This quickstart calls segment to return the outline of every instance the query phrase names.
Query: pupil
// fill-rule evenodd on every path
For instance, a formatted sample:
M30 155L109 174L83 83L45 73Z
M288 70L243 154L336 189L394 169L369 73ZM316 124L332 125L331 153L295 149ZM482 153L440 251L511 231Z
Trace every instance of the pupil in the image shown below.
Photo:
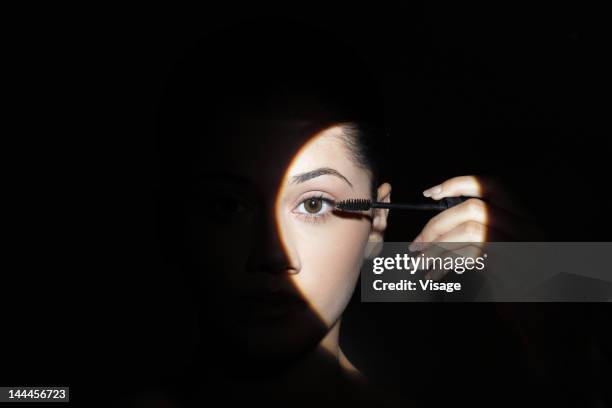
M315 213L319 211L321 209L322 205L322 200L315 198L308 200L306 207L307 211L310 212Z

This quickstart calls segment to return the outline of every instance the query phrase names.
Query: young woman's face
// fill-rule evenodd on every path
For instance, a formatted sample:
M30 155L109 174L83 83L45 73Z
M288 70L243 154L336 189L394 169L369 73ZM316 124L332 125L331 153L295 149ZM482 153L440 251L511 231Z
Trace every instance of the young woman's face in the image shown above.
M371 193L371 176L367 171L357 165L343 138L343 127L333 126L318 133L300 149L288 167L279 187L276 203L277 227L290 263L292 282L327 327L331 327L340 316L352 294L358 275L371 226L371 219L367 216L350 216L334 211L334 202L354 198L369 198Z
M202 156L206 177L203 199L196 201L190 226L195 242L196 270L201 282L202 301L207 306L208 318L220 324L224 339L246 352L264 357L269 363L270 357L289 358L317 344L340 317L353 292L372 225L370 214L348 215L334 211L332 202L352 198L369 198L371 193L371 174L356 163L343 138L343 127L338 125L322 129L307 122L267 121L242 121L241 123L218 128L220 145L208 147Z

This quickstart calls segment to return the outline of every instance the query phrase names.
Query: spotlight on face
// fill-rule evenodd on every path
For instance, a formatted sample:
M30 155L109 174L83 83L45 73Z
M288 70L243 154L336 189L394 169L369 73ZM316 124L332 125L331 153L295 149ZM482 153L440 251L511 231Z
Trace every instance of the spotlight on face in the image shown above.
M339 320L355 288L366 244L371 233L372 220L369 216L347 217L334 211L333 202L355 196L368 197L371 192L371 173L357 162L347 143L345 126L341 124L321 126L307 121L267 120L256 119L225 126L222 142L201 151L201 183L196 184L201 192L190 204L188 225L194 263L189 267L199 282L198 290L205 327L214 328L217 341L224 347L231 347L244 364L245 360L266 361L268 365L285 364L317 346L325 348L327 343L323 341Z
M334 202L353 197L369 197L371 190L371 174L357 164L346 144L345 128L341 124L328 127L314 135L297 153L289 165L281 182L276 201L276 212L277 226L285 251L296 266L291 276L292 282L320 318L327 328L331 328L339 319L353 292L371 227L371 219L367 217L344 217L334 212Z

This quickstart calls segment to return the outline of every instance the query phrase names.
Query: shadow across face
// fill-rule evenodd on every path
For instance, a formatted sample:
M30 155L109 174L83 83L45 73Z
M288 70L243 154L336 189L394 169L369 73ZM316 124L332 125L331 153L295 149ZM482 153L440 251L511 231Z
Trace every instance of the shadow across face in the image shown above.
M276 199L289 162L317 129L313 125L281 123L277 121L244 120L237 123L229 123L217 130L218 143L202 152L202 165L198 165L185 212L189 263L186 269L194 282L195 298L200 309L200 325L205 328L207 341L226 349L220 363L238 376L265 376L283 368L316 346L328 329L292 280L299 271L298 259L292 259L286 250L278 223L276 207Z

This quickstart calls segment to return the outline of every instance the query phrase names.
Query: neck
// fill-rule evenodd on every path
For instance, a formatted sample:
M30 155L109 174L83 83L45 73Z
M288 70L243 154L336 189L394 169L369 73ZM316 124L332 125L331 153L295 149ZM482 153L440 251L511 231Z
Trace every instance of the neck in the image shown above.
M338 320L316 347L287 369L280 375L264 379L231 381L230 386L237 393L242 393L250 397L263 396L276 396L282 399L284 395L291 395L293 399L300 395L303 403L315 396L320 399L323 395L333 397L344 390L346 386L347 376L353 376L357 371L343 354L339 346L339 338L340 322Z

